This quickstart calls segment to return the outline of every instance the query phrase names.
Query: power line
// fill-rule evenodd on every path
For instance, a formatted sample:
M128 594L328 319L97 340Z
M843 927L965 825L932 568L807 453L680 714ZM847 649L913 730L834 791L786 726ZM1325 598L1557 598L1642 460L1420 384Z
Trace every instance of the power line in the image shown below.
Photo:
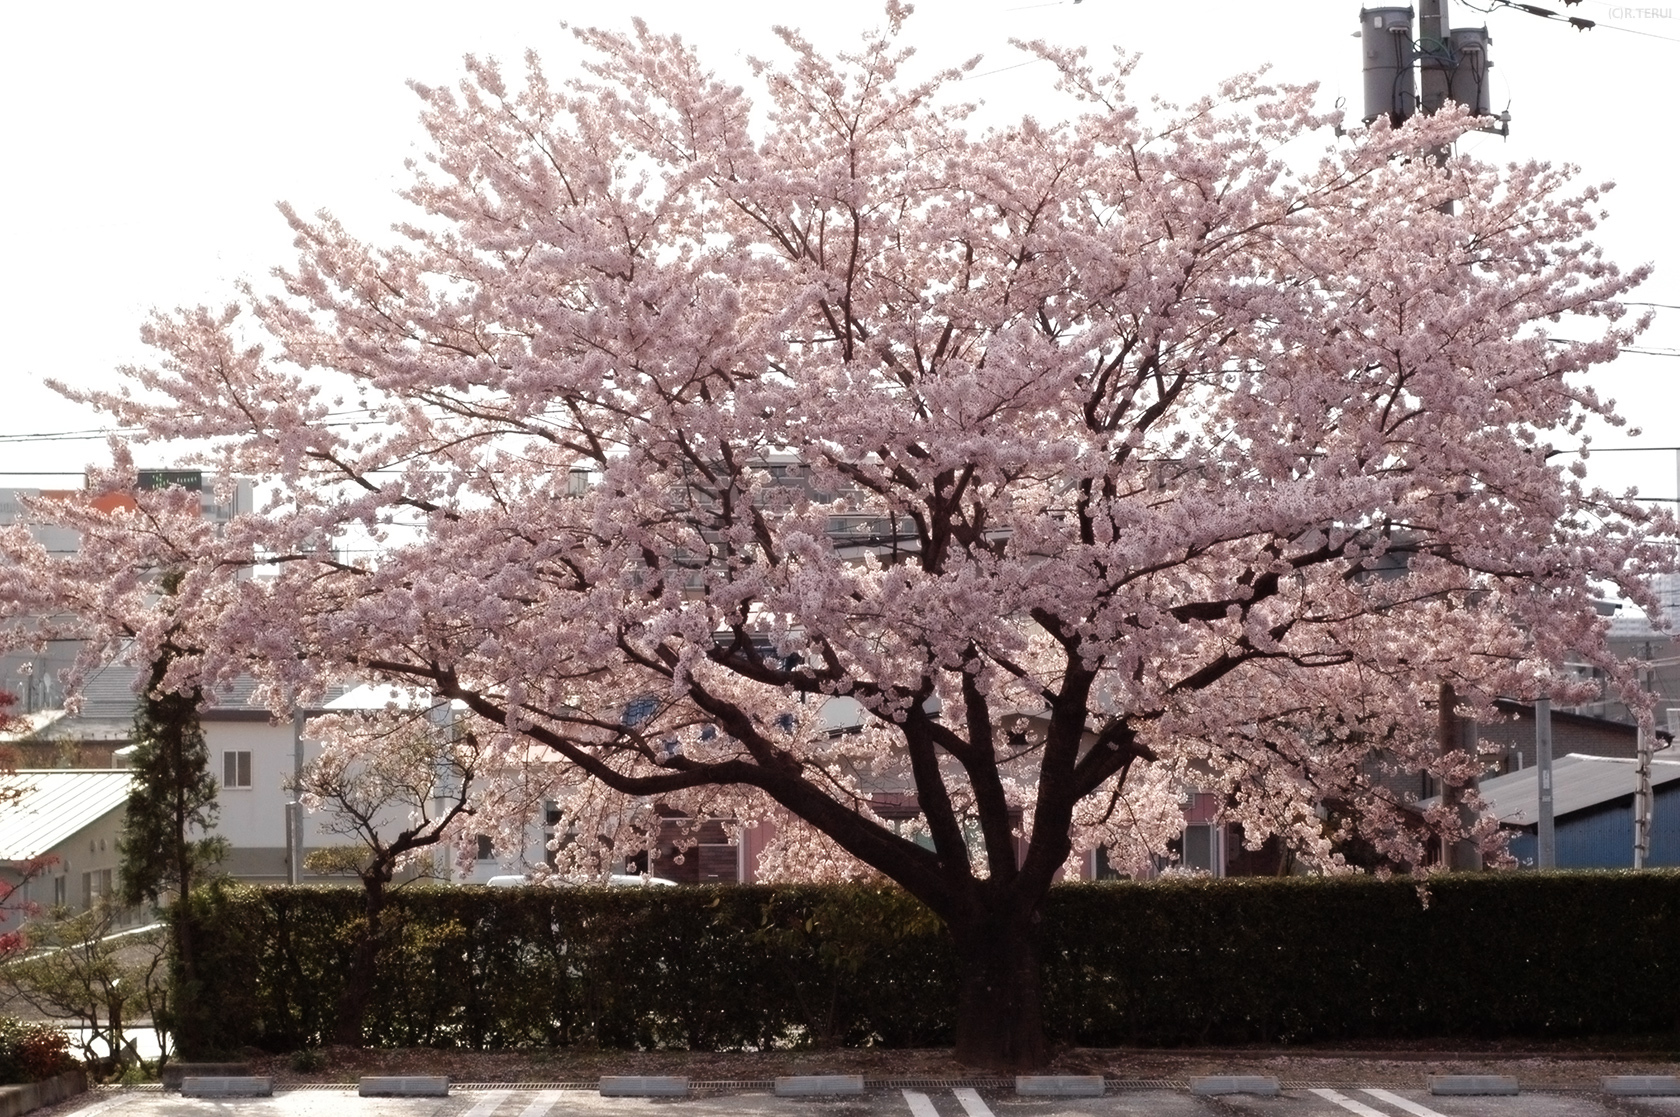
M1597 21L1581 17L1563 15L1551 9L1515 0L1491 0L1492 7L1481 7L1466 0L1466 5L1487 15L1501 7L1536 16L1540 18L1569 25L1579 31L1603 29L1669 42L1680 43L1680 39L1651 32L1638 30L1616 24ZM1565 4L1576 4L1581 0L1564 0Z

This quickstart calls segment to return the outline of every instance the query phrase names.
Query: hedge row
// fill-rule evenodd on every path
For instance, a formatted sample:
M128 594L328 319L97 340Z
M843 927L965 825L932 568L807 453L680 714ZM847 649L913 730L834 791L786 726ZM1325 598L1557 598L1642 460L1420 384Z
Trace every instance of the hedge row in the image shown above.
M1467 875L1436 879L1424 893L1410 880L1296 878L1069 885L1053 891L1043 921L1046 1017L1056 1039L1085 1045L1659 1033L1680 1030L1680 872ZM830 1044L916 1046L948 1043L955 1004L956 958L938 920L901 892L876 888L725 886L675 889L412 889L394 894L383 965L366 1025L369 1044L495 1048L568 1045L712 1049ZM359 927L360 891L322 888L221 888L194 897L198 959L206 989L203 1048L293 1050L323 1042Z

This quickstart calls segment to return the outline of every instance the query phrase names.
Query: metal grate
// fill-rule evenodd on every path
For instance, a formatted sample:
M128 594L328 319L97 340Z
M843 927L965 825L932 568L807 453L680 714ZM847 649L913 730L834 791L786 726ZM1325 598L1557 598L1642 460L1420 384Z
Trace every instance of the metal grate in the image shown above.
M452 1091L540 1090L596 1090L599 1083L595 1080L574 1080L568 1081L471 1082L453 1082L449 1085Z

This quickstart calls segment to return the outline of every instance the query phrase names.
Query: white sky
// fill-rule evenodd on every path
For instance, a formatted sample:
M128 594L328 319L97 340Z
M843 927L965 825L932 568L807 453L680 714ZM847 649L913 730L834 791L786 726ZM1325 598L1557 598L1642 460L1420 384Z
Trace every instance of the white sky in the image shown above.
M417 100L404 81L453 82L465 51L498 56L516 73L525 48L539 51L551 76L562 76L578 53L561 23L625 25L634 14L697 43L711 65L746 82L744 56L777 56L770 25L787 22L821 45L853 45L859 30L883 22L879 4L810 5L633 0L617 5L501 0L299 0L281 4L149 2L0 6L0 215L0 487L75 485L47 471L74 471L105 454L101 441L22 438L45 432L85 431L103 422L41 386L44 375L86 385L112 383L117 366L146 359L136 329L150 307L224 302L238 277L260 278L292 253L275 201L287 200L306 212L329 207L357 233L375 240L404 210L393 194L405 178L403 159L422 150ZM1637 298L1680 306L1680 215L1668 134L1669 77L1680 65L1680 24L1671 7L1641 8L1584 0L1567 11L1602 23L1588 33L1506 8L1484 15L1463 3L1450 4L1453 26L1488 24L1493 38L1494 108L1512 111L1512 138L1472 137L1462 147L1495 161L1536 159L1581 164L1586 181L1617 181L1599 238L1619 264L1655 263L1658 271ZM1011 36L1089 45L1099 58L1115 44L1144 55L1131 91L1188 101L1228 75L1270 63L1279 81L1319 81L1327 103L1342 95L1359 116L1358 3L1341 1L920 0L908 34L930 63L986 55L970 88L995 113L1054 112L1045 65L1020 63ZM1674 420L1680 359L1680 310L1662 310L1643 344L1677 356L1623 355L1597 382L1646 433L1605 432L1598 447L1680 445ZM1668 499L1677 495L1674 452L1600 454L1590 466L1595 481Z

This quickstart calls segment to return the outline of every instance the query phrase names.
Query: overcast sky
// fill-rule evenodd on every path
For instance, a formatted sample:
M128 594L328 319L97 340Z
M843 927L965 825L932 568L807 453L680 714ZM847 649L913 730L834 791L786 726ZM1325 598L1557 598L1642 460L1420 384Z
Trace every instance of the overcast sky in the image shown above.
M528 47L540 52L551 77L566 73L578 54L562 23L625 25L634 14L697 43L711 65L746 82L745 56L777 56L771 25L786 22L822 45L854 43L860 29L883 22L879 5L674 2L574 3L294 0L281 4L146 2L6 5L0 11L0 171L0 338L0 486L72 486L47 471L74 471L105 454L101 441L26 437L96 428L101 421L40 385L46 375L78 384L110 384L119 365L146 359L135 332L150 307L224 302L239 277L261 278L292 253L277 200L307 212L328 207L361 235L375 240L402 212L403 161L424 143L408 78L437 85L457 78L463 53L492 54L514 65ZM1589 33L1504 7L1487 14L1454 2L1452 25L1488 25L1493 38L1494 110L1510 107L1512 137L1472 137L1462 147L1495 161L1538 159L1581 165L1586 181L1617 181L1599 239L1620 264L1655 263L1657 273L1636 298L1680 307L1680 223L1669 134L1670 76L1680 67L1680 24L1671 7L1641 8L1584 0L1567 11L1601 22ZM908 32L929 64L985 55L970 86L990 114L1053 113L1045 65L1025 64L1008 40L1023 37L1142 53L1132 92L1187 101L1228 75L1270 64L1278 80L1319 82L1327 105L1343 95L1358 116L1361 60L1356 40L1359 4L1339 1L921 0ZM1680 309L1662 309L1642 346L1675 355L1623 355L1598 383L1646 433L1606 432L1599 447L1680 445L1674 421L1680 358ZM1674 452L1599 454L1589 467L1596 481L1670 499L1677 495Z

